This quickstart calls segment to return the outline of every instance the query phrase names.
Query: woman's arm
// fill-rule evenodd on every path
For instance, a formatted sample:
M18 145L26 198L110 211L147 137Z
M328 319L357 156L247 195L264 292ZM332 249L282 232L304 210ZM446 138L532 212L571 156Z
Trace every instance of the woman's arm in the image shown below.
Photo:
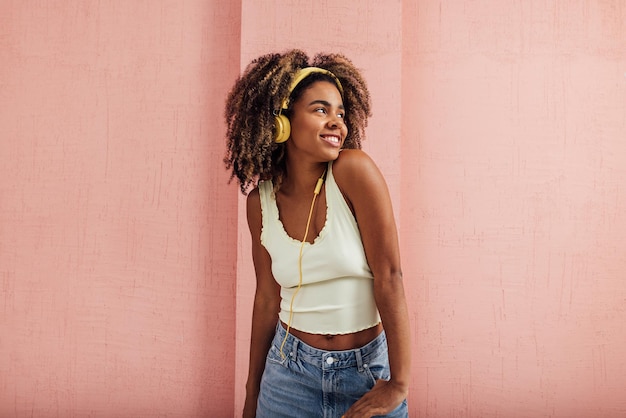
M349 409L345 417L360 416L383 415L392 411L407 397L410 378L411 360L409 319L402 279L398 238L391 201L385 180L372 159L360 150L343 150L333 166L333 173L338 184L346 199L353 210L359 227L368 263L374 276L374 293L376 302L387 337L391 378L389 382L379 381L372 390L365 395Z
M246 397L243 414L244 418L250 417L254 418L256 414L256 406L266 357L272 341L277 323L280 304L280 288L274 279L271 270L271 258L261 243L260 238L262 223L262 218L259 193L258 189L254 189L247 197L247 218L252 240L252 253L256 276L256 289L253 306L251 339L248 377L246 385Z

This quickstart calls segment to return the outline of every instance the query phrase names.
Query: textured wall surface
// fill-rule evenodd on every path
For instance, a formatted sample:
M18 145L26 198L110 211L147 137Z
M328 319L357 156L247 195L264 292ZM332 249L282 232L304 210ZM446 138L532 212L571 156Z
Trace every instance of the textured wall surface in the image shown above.
M412 402L417 417L626 417L626 250L626 3L620 1L501 2L497 1L429 2L403 2L404 46L403 52L402 217L405 278L419 282L413 293L418 340Z
M297 47L309 52L344 52L361 68L369 81L374 107L365 148L379 164L388 181L400 230L404 274L415 343L410 409L415 417L626 417L626 284L626 6L623 1L369 1L347 3L264 0L57 2L9 1L0 2L0 417L239 416L244 396L254 278L242 197L223 169L223 107L226 91L249 60L266 52Z
M155 2L151 1L73 2L3 1L0 5L0 417L81 417L232 416L234 393L234 319L236 248L236 189L228 186L222 162L223 150L222 102L239 69L238 10L228 1Z

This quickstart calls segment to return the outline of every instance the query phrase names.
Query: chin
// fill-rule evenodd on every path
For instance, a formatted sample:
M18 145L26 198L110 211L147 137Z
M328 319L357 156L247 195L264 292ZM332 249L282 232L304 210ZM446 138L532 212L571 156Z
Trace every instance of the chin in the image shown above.
M337 150L337 152L332 154L332 155L329 156L329 160L327 161L333 161L337 159L338 159L340 152L340 150Z

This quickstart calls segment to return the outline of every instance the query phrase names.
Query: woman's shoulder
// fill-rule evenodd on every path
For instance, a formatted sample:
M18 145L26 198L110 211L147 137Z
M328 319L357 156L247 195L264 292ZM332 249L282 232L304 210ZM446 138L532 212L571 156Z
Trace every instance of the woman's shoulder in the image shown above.
M372 158L365 151L358 149L346 149L341 151L338 158L332 164L333 175L339 183L353 183L358 180L366 180L362 177L366 177L378 174L378 169Z
M256 186L248 192L248 194L246 198L248 203L249 203L252 201L259 201L260 197L260 195L259 186Z
M248 192L247 199L248 203L252 202L252 203L260 201L262 195L264 195L273 190L273 185L271 180L260 180L257 185Z
M248 221L250 222L251 218L256 218L261 213L260 208L261 210L260 199L260 193L258 185L252 189L248 194L246 198L246 205Z
M338 164L343 165L348 165L359 164L367 160L371 160L371 157L364 151L360 149L344 149L340 152L338 157L333 164L333 166Z

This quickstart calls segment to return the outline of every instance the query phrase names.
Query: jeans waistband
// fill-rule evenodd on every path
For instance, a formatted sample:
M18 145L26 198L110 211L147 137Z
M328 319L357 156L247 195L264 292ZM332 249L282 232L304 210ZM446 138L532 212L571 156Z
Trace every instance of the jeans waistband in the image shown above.
M360 370L367 366L371 360L387 352L386 336L383 330L379 335L367 344L361 347L349 350L331 351L322 350L309 345L293 335L289 334L285 342L283 352L293 361L298 360L306 362L323 369L332 369L352 367L356 367ZM274 345L280 347L285 337L286 331L280 322L277 324L276 333L274 339Z

